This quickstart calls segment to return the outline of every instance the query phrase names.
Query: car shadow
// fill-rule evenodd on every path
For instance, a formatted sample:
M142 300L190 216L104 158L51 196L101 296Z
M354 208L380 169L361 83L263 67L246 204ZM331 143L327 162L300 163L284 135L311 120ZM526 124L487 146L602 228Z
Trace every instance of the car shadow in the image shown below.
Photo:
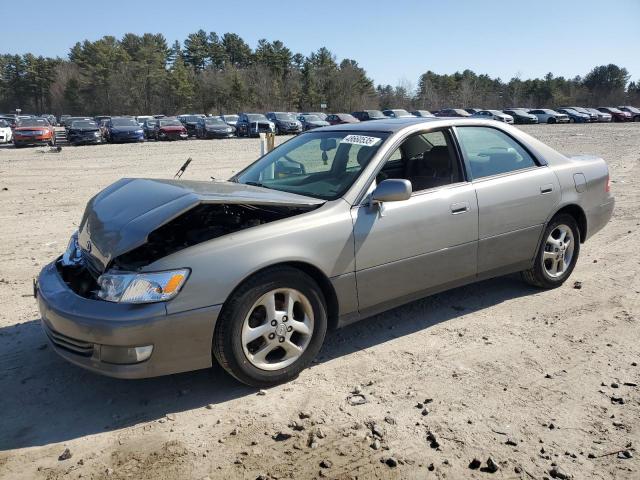
M105 431L112 431L161 418L169 413L186 411L212 404L220 404L255 393L256 389L242 385L216 366L211 369L142 380L120 380L94 374L66 362L55 354L42 331L38 319L0 329L0 451L43 445L70 440ZM512 276L498 278L459 288L417 301L329 333L316 362L321 364L430 327L464 314L472 313L508 300L538 292Z

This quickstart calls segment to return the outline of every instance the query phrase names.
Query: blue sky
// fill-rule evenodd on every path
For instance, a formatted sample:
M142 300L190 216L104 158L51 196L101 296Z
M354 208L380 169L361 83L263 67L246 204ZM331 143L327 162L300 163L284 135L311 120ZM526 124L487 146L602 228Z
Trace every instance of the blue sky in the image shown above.
M54 5L49 1L32 1L27 6L38 15L11 15L0 30L0 53L27 53L65 57L73 44L78 40L99 38L104 35L121 36L125 33L163 33L170 44L201 28L210 31L239 33L253 48L259 39L281 40L292 50L306 55L322 46L328 47L338 58L355 58L376 82L395 84L403 80L416 84L420 74L430 69L438 73L450 73L467 68L507 80L518 74L522 79L542 76L548 71L568 77L586 74L593 66L614 63L627 68L635 80L640 79L640 0L529 0L525 1L481 0L438 1L428 0L346 0L240 1L236 0L191 2L158 0L147 1L111 0L105 2L65 0Z

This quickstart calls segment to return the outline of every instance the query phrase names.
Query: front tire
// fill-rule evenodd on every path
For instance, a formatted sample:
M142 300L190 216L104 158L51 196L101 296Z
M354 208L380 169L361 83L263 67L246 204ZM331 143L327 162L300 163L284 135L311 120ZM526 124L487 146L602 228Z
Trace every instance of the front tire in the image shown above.
M553 117L549 117L547 121L548 124L554 124L556 123L556 119Z
M533 268L521 272L522 279L531 285L541 288L548 289L559 287L568 279L576 265L580 250L580 231L576 221L573 217L567 214L561 214L555 216L549 223L546 228L536 255Z
M315 281L299 270L284 266L270 269L252 276L234 292L223 308L215 328L212 348L214 356L224 369L242 383L256 387L268 387L291 380L310 364L322 346L327 328L327 310L324 296Z

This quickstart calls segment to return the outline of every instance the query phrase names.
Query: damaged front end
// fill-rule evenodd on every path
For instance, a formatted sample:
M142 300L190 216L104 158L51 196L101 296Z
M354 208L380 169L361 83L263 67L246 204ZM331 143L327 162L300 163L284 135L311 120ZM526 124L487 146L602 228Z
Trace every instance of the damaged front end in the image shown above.
M177 293L188 276L188 271L144 273L142 268L170 254L219 237L311 211L324 203L318 199L231 182L195 182L145 179L123 179L96 195L87 206L78 233L74 234L65 253L55 264L60 276L75 293L83 297L117 302L142 303L167 300Z

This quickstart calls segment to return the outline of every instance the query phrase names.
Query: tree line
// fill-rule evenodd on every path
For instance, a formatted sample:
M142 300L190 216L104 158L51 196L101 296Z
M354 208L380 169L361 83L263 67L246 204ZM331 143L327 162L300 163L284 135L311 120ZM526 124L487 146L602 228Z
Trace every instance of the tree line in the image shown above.
M507 82L468 70L451 74L438 74L429 70L421 75L416 86L405 80L396 86L375 84L355 59L338 60L325 46L306 56L292 51L280 41L259 40L254 50L239 36L233 33L219 34L200 30L191 34L181 43L177 41L170 45L162 34L125 34L120 40L110 35L95 41L78 42L71 48L67 59L31 55L0 54L0 112L9 112L19 108L24 112L82 115L121 114L233 113L240 111L316 111L326 102L330 111L349 112L360 109L397 108L437 110L446 107L505 108L511 106L552 107L563 105L599 105L640 104L640 81L632 82L626 69L612 64L596 67L583 77L565 78L548 73L544 78L523 80L516 76Z

